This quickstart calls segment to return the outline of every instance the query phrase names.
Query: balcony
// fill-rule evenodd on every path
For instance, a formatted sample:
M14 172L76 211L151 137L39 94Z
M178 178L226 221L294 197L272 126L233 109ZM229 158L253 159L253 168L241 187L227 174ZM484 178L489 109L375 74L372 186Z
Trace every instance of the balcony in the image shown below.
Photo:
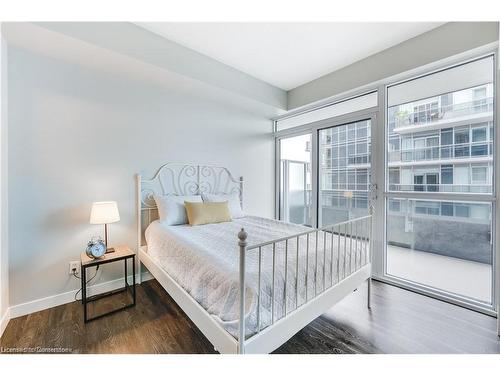
M424 130L437 129L452 126L449 124L458 125L476 123L484 121L492 121L493 117L493 97L440 107L438 108L428 109L409 113L405 111L396 112L394 120L394 132L401 134Z
M492 190L491 184L389 184L389 191L406 192L431 192L454 193L464 193L487 194L491 194Z
M470 297L480 301L490 301L492 293L492 265L474 261L461 259L454 257L435 254L429 252L419 251L392 245L387 245L387 273L400 278L428 286L460 295Z
M389 209L387 215L387 234L386 273L395 277L483 302L490 303L492 295L492 272L493 252L491 242L491 226L490 209L487 209L483 218L454 216L442 216L429 213L425 214L401 212L395 212ZM363 207L353 206L352 201L335 204L328 202L324 195L330 191L322 190L320 202L320 226L344 221L367 214L367 205ZM463 205L465 202L455 202Z
M483 203L459 201L433 201L417 199L390 199L387 203L386 235L387 241L386 271L390 275L438 289L486 302L491 302L492 282L492 265L494 261L494 250L492 244L492 222L491 217L492 207L491 203Z
M478 161L479 158L485 158L490 161L493 150L493 143L491 142L478 142L438 146L434 146L403 150L389 151L388 156L389 166L412 164L434 164L428 162L437 161L441 164L444 161L451 163L458 161L465 162L472 158L472 161Z

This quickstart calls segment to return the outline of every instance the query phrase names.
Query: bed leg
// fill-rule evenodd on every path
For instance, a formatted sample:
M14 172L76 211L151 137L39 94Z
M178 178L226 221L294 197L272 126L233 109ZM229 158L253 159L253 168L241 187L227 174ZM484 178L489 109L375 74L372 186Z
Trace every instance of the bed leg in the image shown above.
M367 305L368 309L371 309L371 282L372 282L371 278L368 278L367 281Z
M137 284L139 284L139 286L142 282L142 275L141 264L140 257L138 257L137 264Z

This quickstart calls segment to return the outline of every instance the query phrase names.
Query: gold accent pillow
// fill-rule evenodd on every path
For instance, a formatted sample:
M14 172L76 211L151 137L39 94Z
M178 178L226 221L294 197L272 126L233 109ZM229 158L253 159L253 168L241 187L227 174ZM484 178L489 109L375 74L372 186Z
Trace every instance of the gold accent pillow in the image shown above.
M191 202L185 201L184 203L186 210L188 221L191 226L198 225L214 223L227 222L231 221L231 215L229 209L228 202L201 202L203 203L195 202Z

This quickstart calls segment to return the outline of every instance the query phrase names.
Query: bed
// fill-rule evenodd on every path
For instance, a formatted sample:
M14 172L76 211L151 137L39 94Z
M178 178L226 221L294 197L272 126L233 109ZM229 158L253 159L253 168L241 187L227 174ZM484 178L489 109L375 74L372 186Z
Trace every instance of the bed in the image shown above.
M150 181L137 176L137 196L139 263L145 266L216 348L220 353L269 353L280 346L307 324L354 290L366 280L370 286L371 264L370 257L371 217L367 216L319 229L313 229L302 226L254 216L247 216L224 223L195 226L184 225L168 226L159 222L153 195L216 193L238 193L242 204L243 179L235 180L226 168L220 167L176 164L168 163L162 166Z

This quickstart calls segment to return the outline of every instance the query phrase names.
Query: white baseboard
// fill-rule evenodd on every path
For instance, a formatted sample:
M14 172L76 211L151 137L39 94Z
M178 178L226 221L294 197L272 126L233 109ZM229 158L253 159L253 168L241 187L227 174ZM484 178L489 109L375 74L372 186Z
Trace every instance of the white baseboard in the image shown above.
M0 322L0 337L2 336L4 332L6 327L10 320L10 310L8 307L7 309L3 316L1 317Z
M74 297L79 289L75 289L70 291L20 304L9 307L9 320L18 317L57 306L75 301ZM123 287L123 278L113 280L89 286L88 287L88 291L89 295L104 293L118 288ZM142 282L153 279L153 276L148 272L142 272ZM129 282L132 282L132 277L129 275ZM138 275L136 275L136 280L137 282Z

